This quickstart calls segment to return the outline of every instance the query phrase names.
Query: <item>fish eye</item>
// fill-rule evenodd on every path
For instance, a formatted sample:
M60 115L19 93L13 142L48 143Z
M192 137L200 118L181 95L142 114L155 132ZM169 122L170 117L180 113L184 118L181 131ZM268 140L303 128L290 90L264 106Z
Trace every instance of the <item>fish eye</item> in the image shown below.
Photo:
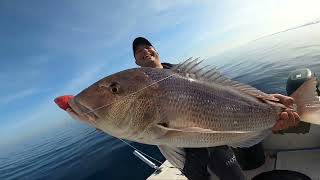
M109 87L109 88L112 93L118 93L119 91L120 86L119 83L115 82L114 82L110 84Z

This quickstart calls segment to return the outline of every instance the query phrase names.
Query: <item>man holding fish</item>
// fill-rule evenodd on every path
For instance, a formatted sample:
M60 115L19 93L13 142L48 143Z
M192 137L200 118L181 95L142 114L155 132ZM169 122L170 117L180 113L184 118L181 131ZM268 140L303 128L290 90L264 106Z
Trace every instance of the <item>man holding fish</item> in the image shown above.
M211 172L215 173L220 179L244 179L242 172L239 165L235 159L235 157L231 149L227 146L216 146L218 147L206 148L185 148L185 159L182 170L186 177L191 180L196 179L209 179ZM161 63L159 54L151 43L146 39L142 37L137 37L133 42L133 50L135 61L138 66L144 67L161 68L170 69L174 65L167 63ZM299 121L299 115L290 111L281 114L281 118L278 122L273 128L274 132L275 131L288 128L297 125ZM293 104L293 99L290 97L279 95L274 95L279 98L286 104L289 106ZM170 163L170 155L168 159ZM165 155L165 151L163 154Z
M297 125L300 119L299 115L291 109L293 104L297 100L297 112L304 117L311 119L312 123L316 123L317 116L313 113L316 109L310 109L306 104L313 107L319 107L313 98L312 87L315 82L314 78L304 84L301 90L294 93L292 97L280 95L268 95L252 87L228 79L212 69L204 71L197 61L189 60L179 65L161 64L159 55L149 41L140 37L133 42L133 48L136 64L143 68L126 70L107 77L97 82L74 97L67 98L68 105L64 107L74 118L84 121L113 136L142 143L157 145L166 158L190 179L208 179L215 174L221 179L244 179L241 170L228 146L239 147L249 147L261 141L271 130L276 131Z

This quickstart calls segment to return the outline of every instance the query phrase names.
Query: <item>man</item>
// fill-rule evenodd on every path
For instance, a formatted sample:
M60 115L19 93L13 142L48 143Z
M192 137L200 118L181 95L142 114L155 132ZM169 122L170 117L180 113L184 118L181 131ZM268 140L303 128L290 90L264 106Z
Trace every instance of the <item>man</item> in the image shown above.
M237 180L245 179L241 169L231 149L227 146L218 146L220 147L202 148L186 148L182 149L185 160L182 167L178 167L188 179L193 180L208 180L217 175L220 179L224 180L239 179ZM137 37L133 42L133 51L135 59L136 64L142 67L163 68L170 69L172 66L172 64L166 63L161 63L159 54L149 41L146 39L141 37ZM273 128L273 131L277 131L282 129L286 129L293 126L296 126L299 121L299 117L297 113L294 113L288 110L280 114L280 118L276 124ZM281 102L289 107L293 104L293 99L289 97L281 95L273 95L278 98L279 98ZM86 117L72 113L74 112L70 109L65 110L75 119L82 120L86 121ZM161 151L168 160L171 161L170 157L165 151Z
M220 147L202 148L184 148L185 160L183 168L181 168L182 173L190 180L208 180L215 175L224 180L239 179L237 180L245 179L241 169L234 155L232 150L227 146L218 146ZM161 63L159 54L156 50L148 40L142 37L137 37L133 42L133 51L136 64L141 67L163 68L170 69L172 66L172 64L166 63ZM299 117L297 113L288 110L280 114L280 118L276 124L273 128L273 131L276 131L294 126L296 126L299 121ZM275 97L279 98L282 103L289 106L293 105L293 98L285 96L276 94ZM167 157L165 153L163 153L166 158L170 161L170 157Z

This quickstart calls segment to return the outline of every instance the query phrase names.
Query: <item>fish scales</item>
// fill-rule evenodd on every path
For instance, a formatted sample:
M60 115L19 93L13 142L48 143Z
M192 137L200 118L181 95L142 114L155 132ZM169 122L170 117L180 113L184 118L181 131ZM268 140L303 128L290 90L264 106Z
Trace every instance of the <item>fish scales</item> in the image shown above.
M243 93L222 86L217 84L210 84L188 79L177 74L166 80L159 82L159 87L163 92L163 96L159 97L151 97L156 99L153 100L161 103L166 106L161 106L163 114L175 116L184 117L183 119L180 118L176 121L169 121L172 123L172 127L190 127L190 125L195 124L204 128L209 128L213 130L248 130L253 131L268 128L274 124L274 118L279 115L278 109L268 104L262 102ZM168 74L162 73L159 74L151 71L149 75L155 81L171 74L173 72L167 71ZM168 119L174 119L173 117Z
M279 102L275 97L260 91L250 86L229 79L223 76L213 68L208 70L191 60L187 61L171 69L145 68L135 68L122 71L103 78L76 95L69 103L74 112L88 117L88 123L109 134L116 137L147 144L175 147L209 147L223 145L230 145L236 147L249 147L259 142L268 135L279 118L279 114L287 107ZM292 96L297 103L297 111L305 122L319 124L319 108L309 108L313 107L320 107L315 91L316 80L314 76L302 85Z

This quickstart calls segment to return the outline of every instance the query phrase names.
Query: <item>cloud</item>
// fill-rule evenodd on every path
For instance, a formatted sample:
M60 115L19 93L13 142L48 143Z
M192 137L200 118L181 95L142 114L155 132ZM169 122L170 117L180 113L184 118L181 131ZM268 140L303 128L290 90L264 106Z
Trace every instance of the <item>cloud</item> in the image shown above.
M96 81L99 76L101 72L104 68L104 64L100 63L102 64L92 64L91 66L83 67L81 71L79 68L79 73L78 73L70 80L66 84L57 94L63 94L64 92L68 92L77 91L85 86L87 86L92 83Z
M47 68L50 67L51 60L52 60L49 54L25 55L21 55L19 51L16 56L12 56L6 57L6 55L0 56L9 60L2 62L0 69L1 72L0 77L0 84L2 85L0 91L0 98L1 96L0 102L6 102L13 101L10 99L16 99L28 96L32 96L34 94L46 91L51 88L41 86L43 81L45 81L48 74Z
M31 68L39 68L37 67L45 65L47 64L51 62L49 61L53 59L50 58L50 55L46 54L40 54L36 55L33 55L26 58L27 67L28 65Z
M75 32L86 33L90 32L90 30L84 28L76 27L71 27L71 31Z
M60 121L62 117L66 117L67 114L58 108L53 101L57 96L68 94L75 94L77 93L97 80L99 76L103 73L104 66L101 64L95 64L89 67L84 68L73 78L68 81L64 86L62 86L60 90L52 93L52 89L50 89L51 94L48 94L33 106L28 112L23 115L23 118L18 117L18 119L13 120L8 124L15 124L19 122L18 124L27 124L27 122L45 122L50 121L54 118L54 121ZM1 99L0 103L7 103L11 102L16 101L23 98L34 96L40 93L49 92L49 89L43 90L31 89L27 89L11 95L6 98ZM36 128L41 128L44 126L33 126L29 128L32 130ZM49 124L56 124L54 123L46 123Z
M12 94L11 94L1 97L0 101L0 105L7 104L11 103L11 102L19 100L27 97L32 96L41 92L41 91L31 88L32 89L27 89L16 92Z
M186 0L182 1L176 0L152 0L154 1L150 1L150 7L157 13L163 12L166 11L173 10L184 7L184 6L193 4L197 2L198 1L190 0Z
M209 7L204 10L205 14L198 22L201 28L198 33L193 36L195 48L190 49L189 54L195 56L195 55L208 57L216 55L226 51L227 50L240 46L263 36L281 31L313 21L320 17L320 11L316 8L320 6L320 1L316 0L298 1L300 0L287 0L279 2L275 0L269 1L258 1L256 2L247 0L241 1L234 1L226 0L219 7L220 10L219 14L209 14L214 12L213 6L206 5ZM218 21L221 23L213 23Z

